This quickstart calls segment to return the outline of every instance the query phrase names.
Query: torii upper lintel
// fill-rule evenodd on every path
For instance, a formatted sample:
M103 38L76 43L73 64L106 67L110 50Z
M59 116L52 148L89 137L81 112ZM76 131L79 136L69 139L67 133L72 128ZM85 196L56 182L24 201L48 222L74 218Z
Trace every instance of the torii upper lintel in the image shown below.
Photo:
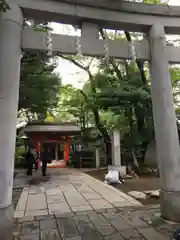
M121 30L137 32L147 32L152 25L156 24L160 24L164 26L166 34L179 34L180 32L179 28L180 14L180 7L177 6L171 7L163 5L156 5L137 3L130 3L121 1L105 0L97 0L99 1L91 0L23 0L8 0L8 2L17 3L22 10L24 14L24 16L33 19L44 20L64 23L67 24L75 24L79 25L84 21L88 21L99 25L103 28L105 28Z

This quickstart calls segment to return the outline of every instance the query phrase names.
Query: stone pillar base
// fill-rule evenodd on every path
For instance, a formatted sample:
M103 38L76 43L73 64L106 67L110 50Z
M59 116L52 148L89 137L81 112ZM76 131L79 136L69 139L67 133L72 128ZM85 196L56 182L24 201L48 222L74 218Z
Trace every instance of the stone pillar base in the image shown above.
M166 220L174 222L180 222L180 192L171 192L162 190L160 191L161 207L161 216Z
M111 170L115 170L119 172L122 176L122 177L126 175L127 175L127 171L126 166L121 166L109 165L108 167L108 171Z
M0 208L0 239L3 240L12 240L13 226L13 219L14 209L12 205L6 208Z

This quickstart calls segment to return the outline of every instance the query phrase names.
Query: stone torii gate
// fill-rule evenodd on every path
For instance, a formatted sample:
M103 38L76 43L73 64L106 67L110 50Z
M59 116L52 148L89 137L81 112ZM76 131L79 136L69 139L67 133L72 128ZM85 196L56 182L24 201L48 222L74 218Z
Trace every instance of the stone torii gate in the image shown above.
M30 29L22 27L24 17L32 19L52 21L77 25L81 26L81 51L83 55L99 57L105 55L105 48L108 44L108 55L118 58L127 59L131 59L132 57L129 51L129 44L125 41L121 41L103 40L99 39L99 27L120 30L142 32L148 33L149 41L145 41L135 42L136 55L139 60L150 61L151 69L151 79L153 110L158 159L161 179L161 212L163 217L169 220L176 221L180 221L180 153L176 123L176 119L173 104L172 88L168 68L168 63L180 63L180 48L176 48L165 44L165 34L180 34L180 7L160 6L109 0L55 0L8 0L10 8L7 12L0 14L0 126L0 230L8 228L7 224L11 214L13 177L15 142L16 136L16 118L18 103L18 96L20 69L21 49L26 50L34 50L47 51L47 33L39 32L34 32ZM71 54L77 54L77 37L53 34L52 37L52 53ZM4 239L8 239L7 235Z

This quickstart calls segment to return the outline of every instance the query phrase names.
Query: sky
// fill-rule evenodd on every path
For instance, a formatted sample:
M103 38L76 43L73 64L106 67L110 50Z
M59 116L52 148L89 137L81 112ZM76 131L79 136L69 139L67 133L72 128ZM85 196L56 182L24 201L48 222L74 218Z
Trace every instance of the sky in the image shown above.
M88 77L87 73L74 65L74 64L64 60L60 59L58 61L58 65L56 69L56 73L58 73L62 78L62 83L65 84L72 84L74 87L81 88L84 84L87 81ZM52 27L54 31L54 33L59 34L65 34L76 35L79 34L75 32L73 28L69 25L64 25L56 23L52 23ZM169 5L180 5L180 0L169 0ZM172 39L172 37L169 38Z
M86 72L68 61L64 60L63 60L60 58L59 57L58 64L58 65L55 71L57 73L62 77L62 83L65 84L72 84L74 87L79 88L83 87L84 83L88 80L88 76ZM69 25L65 25L57 23L52 23L52 28L54 29L54 33L58 34L73 35L77 35L79 34L75 32L73 27Z

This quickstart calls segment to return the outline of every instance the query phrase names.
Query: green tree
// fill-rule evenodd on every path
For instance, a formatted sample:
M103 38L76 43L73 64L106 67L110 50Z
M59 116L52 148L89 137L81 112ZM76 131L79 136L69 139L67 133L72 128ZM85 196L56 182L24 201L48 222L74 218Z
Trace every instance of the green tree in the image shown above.
M75 89L72 85L68 84L67 85L63 85L60 90L60 98L58 104L56 115L56 120L65 121L75 121L79 123L81 123L80 117L81 111L81 96L79 93L79 89Z
M139 152L143 146L145 152L146 147L153 135L153 124L151 102L149 85L144 86L141 80L141 76L137 68L134 67L134 63L127 62L121 61L118 66L118 76L121 75L120 80L114 73L113 69L111 65L100 74L96 75L94 80L98 89L96 96L96 104L99 109L103 109L103 111L111 113L109 118L105 119L107 125L109 129L115 128L119 128L121 132L121 138L124 144L124 151L129 153L130 157L132 157L132 149L136 149L137 154L140 155ZM140 158L143 156L139 156Z
M44 120L46 117L48 111L53 111L57 107L59 90L61 83L61 78L54 73L53 72L56 67L55 62L49 59L44 53L32 52L24 52L21 61L21 75L20 79L19 102L19 113L24 114L29 120L36 119L40 119Z
M98 74L91 74L89 66L84 66L79 59L70 57L64 57L76 65L87 72L89 76L89 80L86 86L87 93L83 92L84 98L92 112L94 117L94 123L104 139L110 140L109 133L113 127L120 128L121 132L123 132L122 140L125 151L129 153L130 157L133 158L134 148L139 160L144 159L144 153L149 142L154 137L154 131L152 113L152 106L150 92L150 84L149 77L147 73L147 64L140 60L130 61L122 61L110 58L107 66L102 59L100 61ZM124 32L124 36L121 34L116 32L115 36L107 34L105 30L100 29L100 32L103 39L112 38L112 39L121 38L125 38L129 43L140 35ZM149 0L143 2L150 4L164 4L164 1L157 1ZM142 33L140 37L144 37Z
M23 52L21 60L21 75L20 79L19 100L19 115L25 116L29 121L34 120L45 120L48 114L53 115L53 110L57 107L59 96L61 83L61 79L58 75L54 73L54 71L57 65L56 62L56 57L51 58L47 56L46 52L40 52L33 51L29 52ZM47 22L39 22L30 20L32 21L24 21L24 25L30 27L36 31L46 31L51 30L49 27Z
M82 130L85 135L86 133L86 128L88 128L92 123L92 113L90 108L89 107L89 102L86 101L86 96L83 90L74 88L72 85L69 84L67 85L62 86L60 92L61 92L56 115L56 120L67 121L75 121L79 124L80 124Z
M6 12L6 10L10 9L9 6L5 0L0 0L0 12Z
M87 105L90 110L91 114L92 113L95 126L97 128L98 132L97 136L101 136L102 140L103 138L104 146L106 154L109 164L111 164L111 142L109 133L103 123L102 123L100 114L99 110L94 102L93 94L94 96L96 93L96 88L95 88L93 79L94 79L93 75L91 72L91 66L94 59L92 58L87 58L79 59L76 57L69 57L61 55L60 56L60 57L73 63L78 67L83 70L87 73L89 78L88 80L89 84L89 88L85 88L81 91L79 92L81 93L83 97L83 101L86 102ZM90 93L91 97L89 95Z

